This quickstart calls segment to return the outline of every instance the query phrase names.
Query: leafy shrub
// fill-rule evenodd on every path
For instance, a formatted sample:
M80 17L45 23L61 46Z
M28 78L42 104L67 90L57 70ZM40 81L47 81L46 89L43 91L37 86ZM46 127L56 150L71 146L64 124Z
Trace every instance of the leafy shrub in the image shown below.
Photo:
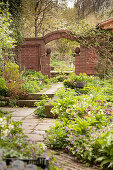
M99 150L99 155L101 156L96 159L97 162L101 162L101 166L102 168L106 168L107 167L112 169L113 167L113 133L112 128L113 128L112 126L110 127L103 132L98 140Z
M8 87L6 86L6 82L4 78L2 76L0 79L0 95L2 96L6 96L8 92Z
M44 76L41 72L37 72L33 70L34 71L29 70L27 71L25 70L22 76L25 81L26 79L26 82L22 85L22 89L26 89L27 88L29 92L33 93L37 93L38 92L44 88L49 84L49 80L47 76Z
M66 83L66 81L70 81L70 84L72 81L72 85L74 82L84 82L86 86L87 85L91 84L96 85L100 84L101 80L97 77L91 76L87 76L86 73L80 73L80 75L79 76L74 74L71 74L69 78L67 80L63 80L65 81L63 82ZM65 85L67 84L65 84L63 84Z
M65 148L66 144L66 139L67 135L65 126L61 123L57 122L56 123L54 127L51 127L51 131L49 132L48 133L48 139L46 141L46 145L51 148L58 149L60 149Z
M43 85L41 86L42 83L38 83L36 80L32 81L28 80L30 81L28 81L23 84L22 85L22 89L25 90L27 89L28 92L33 93L39 92L43 87ZM40 85L39 86L39 84L40 84Z
M77 88L76 87L77 82L73 80L64 80L64 85L69 88L73 89Z
M112 149L113 151L113 136L112 132L113 126L112 127L113 116L113 112L112 87L111 89L112 84L112 80L101 80L95 77L87 77L86 86L82 89L81 89L79 97L76 91L72 89L63 89L58 92L54 104L53 102L54 107L52 108L52 112L59 115L59 122L56 123L54 127L47 131L47 138L46 143L48 147L58 149L58 143L59 145L59 149L64 149L65 151L74 155L82 161L84 161L90 164L97 162L101 162L102 169L113 168Z
M40 102L35 102L35 104L33 104L37 107L35 111L34 110L34 114L38 116L43 118L46 117L45 112L45 105L48 99L49 101L50 97L49 99L47 95L43 95L41 98Z
M27 95L27 89L22 90L24 89L22 89L22 85L24 82L22 79L22 73L19 72L19 66L15 63L10 62L6 63L6 64L2 73L2 77L5 79L7 88L8 88L8 95L12 98L19 98L19 96L24 95L22 96Z

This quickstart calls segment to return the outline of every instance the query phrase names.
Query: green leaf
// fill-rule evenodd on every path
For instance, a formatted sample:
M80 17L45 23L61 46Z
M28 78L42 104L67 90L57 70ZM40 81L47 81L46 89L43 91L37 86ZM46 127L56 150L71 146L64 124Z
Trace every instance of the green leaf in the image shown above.
M109 159L105 159L107 160L102 161L101 166L100 164L101 168L103 168L103 165L107 164L111 161Z
M112 162L111 161L109 165L108 168L113 167L113 161Z
M102 156L98 158L95 160L99 162L106 159L108 157L104 156Z

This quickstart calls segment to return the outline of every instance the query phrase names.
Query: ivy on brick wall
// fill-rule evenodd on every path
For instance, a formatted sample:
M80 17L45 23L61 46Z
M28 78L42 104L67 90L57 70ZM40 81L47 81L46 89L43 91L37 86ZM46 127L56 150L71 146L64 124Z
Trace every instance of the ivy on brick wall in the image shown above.
M83 46L89 48L96 49L99 53L100 58L99 56L98 66L97 64L96 68L98 72L101 76L109 75L111 74L112 76L113 60L113 32L110 30L103 30L99 28L95 28L90 30L86 32L84 33L86 34L79 34L78 37L79 41L82 47Z

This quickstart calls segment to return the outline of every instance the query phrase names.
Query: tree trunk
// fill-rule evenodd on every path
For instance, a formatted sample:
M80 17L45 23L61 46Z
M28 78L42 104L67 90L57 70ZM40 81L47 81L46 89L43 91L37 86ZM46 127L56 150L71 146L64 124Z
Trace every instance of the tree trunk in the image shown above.
M37 38L37 20L35 18L35 38Z

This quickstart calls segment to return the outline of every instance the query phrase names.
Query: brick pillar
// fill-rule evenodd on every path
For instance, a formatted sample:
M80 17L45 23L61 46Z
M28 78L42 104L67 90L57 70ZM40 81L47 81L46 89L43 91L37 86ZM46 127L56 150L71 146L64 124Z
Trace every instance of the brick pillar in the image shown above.
M96 49L92 48L90 48L80 47L80 54L75 51L76 52L75 61L75 72L78 76L80 73L86 73L88 75L93 75L97 74L97 72L95 68L95 67L98 62L98 53Z
M51 50L49 49L47 49L45 55L44 52L42 57L41 55L41 71L43 75L48 75L49 79L50 77L50 58Z
M75 56L75 74L79 75L80 71L80 48L78 46L75 50L76 55Z
M79 75L80 71L80 54L76 54L75 57L75 74L78 75Z
M46 52L46 61L45 70L46 76L47 74L50 79L50 59L51 53L51 49L47 49Z

